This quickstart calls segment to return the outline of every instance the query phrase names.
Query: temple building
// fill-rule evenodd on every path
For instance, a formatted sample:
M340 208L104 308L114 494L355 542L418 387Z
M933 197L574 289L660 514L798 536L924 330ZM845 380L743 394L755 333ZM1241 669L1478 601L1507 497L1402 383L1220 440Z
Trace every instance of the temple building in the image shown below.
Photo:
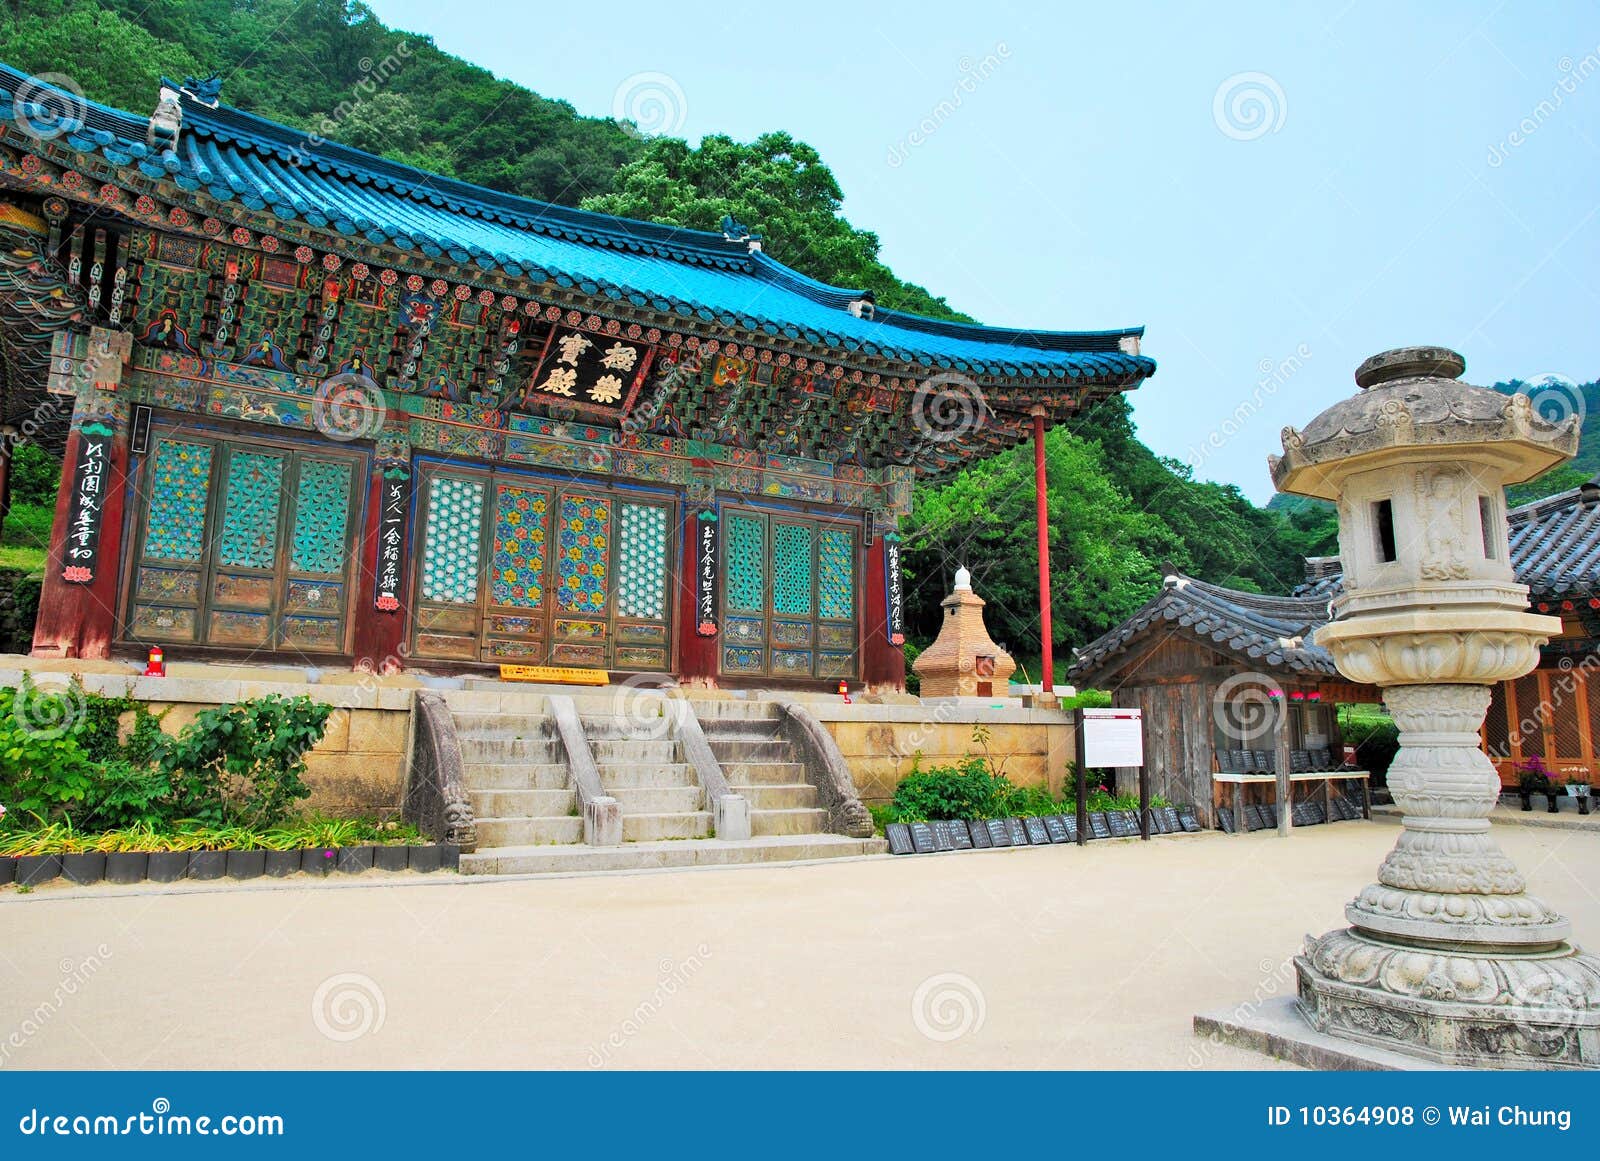
M670 675L701 685L904 685L897 520L908 512L914 482L1017 444L1092 401L1134 388L1156 368L1139 350L1142 328L1074 333L1009 330L941 321L876 308L871 293L823 285L771 259L736 221L714 235L536 203L412 169L222 105L216 82L164 82L154 116L40 98L40 82L0 65L0 348L6 425L64 451L63 481L33 649L41 657L139 656L158 643L172 656L460 672L507 663Z

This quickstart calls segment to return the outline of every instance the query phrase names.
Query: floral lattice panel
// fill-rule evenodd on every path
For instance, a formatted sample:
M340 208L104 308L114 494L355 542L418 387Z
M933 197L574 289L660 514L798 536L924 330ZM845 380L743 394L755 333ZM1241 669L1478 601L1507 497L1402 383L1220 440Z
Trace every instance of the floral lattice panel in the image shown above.
M818 543L818 598L819 614L823 619L840 620L853 620L855 613L855 538L850 530L826 527L819 530Z
M808 616L812 613L812 531L811 526L774 522L772 526L773 554L773 592L772 607L775 615Z
M667 510L660 506L625 503L620 504L618 556L616 563L618 613L625 617L655 620L666 618Z
M726 601L730 610L760 613L765 609L765 553L762 521L730 512L726 517L725 532L727 540L725 574Z
M606 608L611 509L610 502L603 498L564 493L560 503L557 567L557 606L559 611L601 616Z
M204 553L207 504L214 450L207 444L164 439L159 441L153 465L148 527L143 554L148 559L198 563Z
M547 553L549 498L546 492L521 487L502 485L497 488L495 534L491 601L498 606L536 608L543 602Z
M445 476L434 476L430 482L422 568L421 594L425 600L465 604L477 601L481 546L481 526L485 488L481 481Z
M279 521L286 456L274 453L262 453L234 450L228 459L221 530L218 539L218 562L223 566L267 570L276 567Z
M291 562L291 569L298 573L331 576L343 575L346 558L346 540L350 502L352 468L349 463L309 459L302 461L297 484Z

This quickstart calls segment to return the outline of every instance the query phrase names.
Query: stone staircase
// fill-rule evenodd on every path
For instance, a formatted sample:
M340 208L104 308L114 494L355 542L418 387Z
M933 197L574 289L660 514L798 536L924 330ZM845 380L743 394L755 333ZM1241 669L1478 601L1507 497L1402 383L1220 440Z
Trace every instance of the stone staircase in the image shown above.
M818 790L807 781L805 765L797 760L792 743L784 736L779 708L772 702L722 700L691 702L706 739L734 793L744 796L750 805L752 836L792 836L826 833L828 813L818 805Z
M486 696L484 690L445 693L461 752L464 782L475 815L477 850L462 856L461 871L468 874L551 874L808 860L882 853L883 840L828 833L829 817L795 747L786 737L781 709L774 703L751 699L709 698L691 700L690 709L732 792L746 799L750 809L751 838L719 840L699 774L667 718L641 720L620 712L613 695L560 693L571 698L604 793L616 799L622 813L623 844L609 847L585 845L578 791L547 698L529 690Z
M480 848L581 843L582 821L561 745L550 720L542 714L452 711L462 756L465 780L474 813Z
M625 715L580 711L579 718L587 737L606 793L618 800L623 815L623 842L705 838L712 832L712 813L704 808L703 792L693 768L684 760L680 743L670 735L665 718L658 727L645 727Z

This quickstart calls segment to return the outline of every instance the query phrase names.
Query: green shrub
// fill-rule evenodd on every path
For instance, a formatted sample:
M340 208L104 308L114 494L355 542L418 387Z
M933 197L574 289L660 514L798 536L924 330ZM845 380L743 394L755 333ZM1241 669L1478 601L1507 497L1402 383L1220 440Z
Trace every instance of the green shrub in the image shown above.
M1005 807L1015 789L1006 778L993 772L985 758L970 756L957 765L920 770L920 754L912 770L897 786L893 802L896 821L1005 817Z
M268 826L284 820L293 804L311 794L302 777L306 769L305 754L322 738L332 707L301 696L266 695L249 701L204 710L174 739L164 743L157 758L160 770L170 778L181 815L216 825L232 819L253 826Z
M1112 702L1112 696L1109 692L1095 689L1083 689L1071 697L1062 699L1061 708L1065 710L1070 710L1080 708L1109 708Z

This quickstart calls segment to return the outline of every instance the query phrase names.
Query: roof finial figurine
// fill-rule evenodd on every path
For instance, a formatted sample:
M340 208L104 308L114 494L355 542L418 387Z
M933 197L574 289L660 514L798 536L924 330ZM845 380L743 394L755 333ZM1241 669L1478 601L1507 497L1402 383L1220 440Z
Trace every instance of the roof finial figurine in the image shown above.
M159 89L158 103L149 121L146 139L146 144L152 149L164 151L175 151L182 125L182 113L179 90L164 78Z
M213 73L202 79L191 76L185 77L181 90L199 103L209 108L217 108L220 103L220 93L222 82L221 74Z

